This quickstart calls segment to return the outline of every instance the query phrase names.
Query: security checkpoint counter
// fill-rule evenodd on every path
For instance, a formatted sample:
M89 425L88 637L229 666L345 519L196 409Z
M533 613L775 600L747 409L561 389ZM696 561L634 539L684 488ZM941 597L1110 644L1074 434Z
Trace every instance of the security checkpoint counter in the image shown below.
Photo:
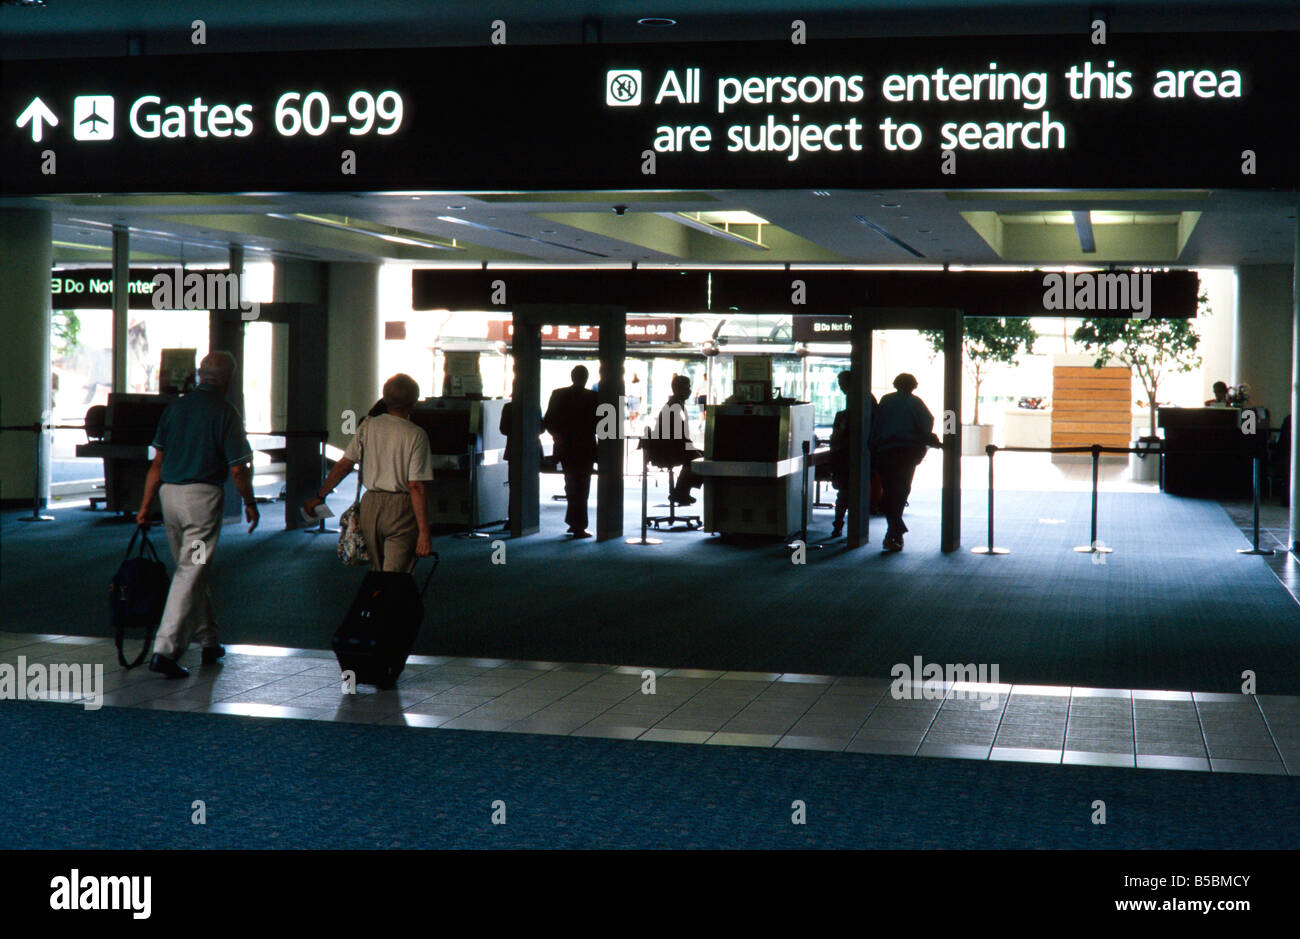
M814 439L814 409L810 403L719 404L707 408L705 458L692 464L692 471L704 479L704 529L722 534L757 535L785 538L801 530L805 511L811 514L813 498L812 480L804 481L804 444L812 451ZM818 460L828 458L819 452Z

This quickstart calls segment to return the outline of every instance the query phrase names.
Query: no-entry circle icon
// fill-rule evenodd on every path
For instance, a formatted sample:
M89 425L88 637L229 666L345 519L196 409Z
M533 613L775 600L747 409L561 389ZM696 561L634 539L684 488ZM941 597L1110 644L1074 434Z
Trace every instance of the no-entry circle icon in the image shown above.
M635 106L640 105L642 98L642 78L641 71L637 69L612 69L607 72L606 85L606 103L610 106Z

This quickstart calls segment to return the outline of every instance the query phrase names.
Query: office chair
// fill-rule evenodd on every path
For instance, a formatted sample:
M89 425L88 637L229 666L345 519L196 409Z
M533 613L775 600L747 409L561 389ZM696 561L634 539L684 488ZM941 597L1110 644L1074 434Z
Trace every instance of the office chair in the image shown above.
M641 440L639 448L645 451L645 457L651 466L668 471L669 513L666 515L647 515L645 521L657 530L672 531L686 531L699 530L702 526L702 518L698 515L689 514L679 515L676 511L676 505L672 500L671 495L676 481L674 473L675 465L670 461L674 458L666 452L661 441L648 438ZM669 528L661 529L662 524L667 524ZM682 528L675 527L679 524L686 526Z

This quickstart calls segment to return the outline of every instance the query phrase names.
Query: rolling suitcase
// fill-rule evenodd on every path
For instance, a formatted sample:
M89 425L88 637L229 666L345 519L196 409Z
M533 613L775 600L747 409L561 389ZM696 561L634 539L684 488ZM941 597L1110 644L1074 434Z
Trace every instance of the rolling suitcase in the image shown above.
M413 575L401 572L368 571L342 624L333 637L332 646L341 670L354 672L358 683L375 685L380 688L392 688L404 668L424 617L423 596L438 566L439 556L435 553L431 555L433 563L422 589L417 589Z

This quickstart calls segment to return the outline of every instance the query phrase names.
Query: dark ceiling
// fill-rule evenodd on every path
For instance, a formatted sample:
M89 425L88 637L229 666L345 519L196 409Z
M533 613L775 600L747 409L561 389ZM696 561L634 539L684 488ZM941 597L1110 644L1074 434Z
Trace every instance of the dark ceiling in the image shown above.
M538 44L711 41L770 38L787 36L792 18L805 20L811 38L890 35L968 35L1058 33L1086 29L1094 9L1109 9L1111 28L1123 32L1300 29L1300 5L1294 0L1178 0L1115 0L1102 4L1063 0L717 0L694 2L647 0L211 0L46 0L43 7L22 6L25 0L0 0L0 58L30 58L202 52L487 44L494 19L505 21L509 43ZM207 31L207 45L197 48L190 42L192 21L203 20ZM638 18L675 17L677 25L667 28L637 25Z

